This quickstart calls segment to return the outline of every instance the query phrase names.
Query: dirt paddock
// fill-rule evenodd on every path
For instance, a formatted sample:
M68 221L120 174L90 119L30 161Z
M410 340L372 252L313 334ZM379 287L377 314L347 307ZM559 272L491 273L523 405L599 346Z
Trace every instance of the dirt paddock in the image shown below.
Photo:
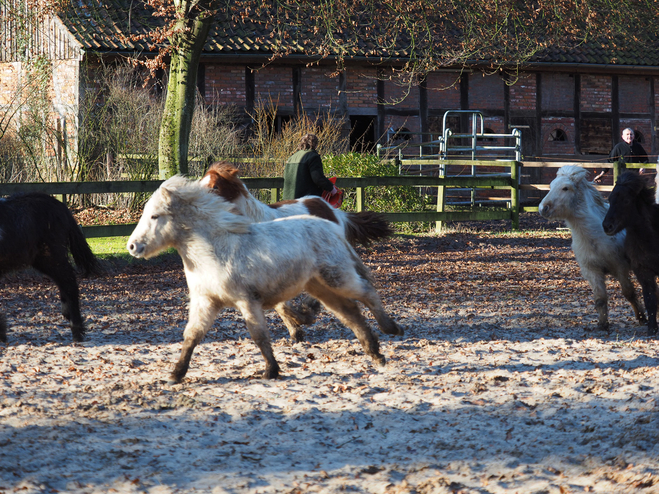
M170 255L146 262L108 265L107 276L81 280L82 305L89 329L86 342L72 345L69 329L58 312L56 290L50 282L28 272L4 278L0 294L10 328L7 345L0 345L0 493L113 492L183 493L202 492L233 493L367 492L372 493L659 493L659 358L657 341L647 339L614 282L609 282L611 333L595 332L596 315L590 292L571 253L569 233L553 229L522 234L467 232L425 237L398 236L359 253L373 272L387 309L406 329L405 337L379 336L388 366L376 370L351 333L326 311L308 332L306 343L290 344L285 328L272 310L267 315L283 377L271 382L258 378L265 365L236 311L225 311L193 356L187 379L180 385L168 385L166 380L179 354L186 315L187 289L179 258Z

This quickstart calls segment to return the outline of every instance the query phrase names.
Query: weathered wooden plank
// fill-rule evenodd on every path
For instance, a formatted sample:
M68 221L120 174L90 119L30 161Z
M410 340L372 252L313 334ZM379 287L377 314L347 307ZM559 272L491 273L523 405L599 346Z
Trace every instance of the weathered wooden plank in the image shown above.
M255 189L270 189L277 188L282 189L284 185L284 181L283 177L276 177L254 178L241 178L241 182L242 180L248 188Z
M491 174L493 175L471 176L456 176L442 177L420 176L408 176L352 177L338 178L336 184L338 188L352 188L374 186L448 186L472 188L475 187L511 187L511 179L509 174Z
M440 177L418 176L365 177L346 177L337 179L337 186L344 188L355 188L363 191L365 187L374 186L390 187L401 186L454 187L514 190L514 180L509 173L487 174L489 175ZM18 192L40 192L52 195L97 194L110 193L147 193L155 191L163 181L158 180L139 181L73 182L0 184L0 195L7 195ZM388 213L384 215L391 222L491 220L499 219L515 221L515 213L509 209L492 211L480 211L440 212ZM135 224L127 225L103 225L83 227L83 232L87 238L97 237L126 236L132 234ZM243 178L245 185L252 189L281 189L284 183L282 177L271 177L269 178Z
M550 190L550 184L520 184L519 188L525 190L535 190L546 191ZM600 191L609 192L613 190L613 186L609 185L595 185L595 188Z
M121 236L130 236L137 224L126 224L124 225L109 225L87 226L82 226L82 231L86 238L112 237Z
M452 159L443 160L435 159L405 159L400 161L401 165L405 166L414 165L428 165L463 166L471 166L504 167L509 167L514 166L515 160L509 160L502 161L496 160L488 160L476 161Z
M20 192L39 192L54 195L120 193L147 193L155 191L161 184L162 180L153 180L149 181L113 181L91 182L59 182L37 183L0 183L0 195L8 195ZM248 178L242 179L248 188L283 188L283 178L277 177L273 178Z
M156 190L163 181L158 180L151 181L118 181L96 182L60 182L38 183L6 183L0 184L0 195L7 195L20 192L39 192L54 195L67 194L65 195L77 194L128 193L151 192Z
M611 169L613 168L614 164L610 162L552 162L539 161L535 162L523 162L523 168L558 168L569 165L578 166L586 168ZM652 169L656 168L657 163L626 163L627 168L631 168L638 169L643 168Z
M384 213L386 220L392 222L411 222L426 221L430 222L437 221L473 221L496 220L511 220L511 210L489 211L476 211L452 211L436 212L434 211L418 212Z

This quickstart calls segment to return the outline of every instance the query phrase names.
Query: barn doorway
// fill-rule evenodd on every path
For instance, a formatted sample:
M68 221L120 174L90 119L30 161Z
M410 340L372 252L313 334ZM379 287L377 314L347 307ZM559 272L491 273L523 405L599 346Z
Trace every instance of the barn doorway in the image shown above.
M351 116L350 119L351 126L350 137L350 147L351 151L362 153L371 153L374 151L376 143L375 134L375 129L376 117L372 116Z

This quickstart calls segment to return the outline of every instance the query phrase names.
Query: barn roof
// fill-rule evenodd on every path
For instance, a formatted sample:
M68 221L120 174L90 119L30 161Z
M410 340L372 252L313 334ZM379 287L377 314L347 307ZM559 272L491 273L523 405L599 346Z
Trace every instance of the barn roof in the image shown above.
M67 11L59 15L60 19L84 50L101 53L144 53L155 52L156 48L147 39L132 41L128 38L129 34L145 35L163 21L152 15L153 11L144 5L141 0L72 0ZM283 42L286 46L286 51L292 55L304 55L304 45L315 41L312 29L298 31L295 39L280 40L274 34L272 27L265 23L257 23L244 18L239 22L228 20L216 23L211 30L204 49L204 55L228 55L266 57L272 53L277 43ZM659 66L659 38L650 48L635 46L622 46L611 43L593 41L566 49L551 48L537 54L528 61L532 64L558 64L611 65L653 68ZM368 39L362 39L355 45L347 58L376 57L384 56L404 59L410 56L409 49L403 41L397 44L388 52Z

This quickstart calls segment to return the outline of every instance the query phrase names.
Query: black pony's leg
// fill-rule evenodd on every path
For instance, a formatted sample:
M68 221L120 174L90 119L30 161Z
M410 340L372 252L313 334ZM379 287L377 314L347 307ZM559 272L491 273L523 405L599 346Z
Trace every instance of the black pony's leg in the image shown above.
M0 342L6 343L7 339L6 335L7 331L6 320L4 316L0 314Z
M653 273L639 273L635 271L638 280L641 285L645 305L647 313L648 323L648 336L653 336L657 334L657 286L654 275Z
M79 300L79 291L74 269L69 262L66 251L58 248L50 248L48 256L39 256L33 263L33 267L52 279L58 287L60 295L62 315L71 322L73 340L79 342L84 340L85 328L80 311Z

